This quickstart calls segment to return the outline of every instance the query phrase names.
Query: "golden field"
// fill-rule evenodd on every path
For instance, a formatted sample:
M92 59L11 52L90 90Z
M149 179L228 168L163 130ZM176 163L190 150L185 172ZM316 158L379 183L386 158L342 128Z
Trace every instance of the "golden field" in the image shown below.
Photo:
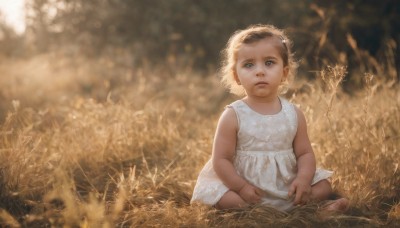
M190 67L145 65L140 67L132 67L122 53L95 59L80 57L69 58L59 53L52 53L25 59L1 59L0 64L0 224L5 227L370 227L400 227L400 86L383 75L365 74L362 88L350 95L341 91L340 84L347 71L341 66L326 67L315 81L295 80L285 97L298 105L305 113L309 128L309 133L319 166L335 171L332 181L335 191L351 200L351 209L345 214L320 215L317 204L307 205L286 213L262 206L255 206L245 209L221 211L202 205L190 205L191 194L199 171L210 157L214 130L220 114L225 106L237 98L227 93L220 85L216 72L198 73Z

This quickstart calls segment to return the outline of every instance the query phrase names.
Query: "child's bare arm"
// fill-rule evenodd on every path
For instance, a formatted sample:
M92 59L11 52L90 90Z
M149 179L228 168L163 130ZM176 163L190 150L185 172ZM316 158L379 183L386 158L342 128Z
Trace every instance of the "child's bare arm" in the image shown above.
M294 204L305 203L309 200L309 196L311 192L311 183L316 171L316 165L315 158L308 135L307 130L306 120L303 113L296 107L296 109L298 120L298 126L296 135L293 143L293 147L296 157L298 170L297 175L295 179L291 185L289 191L289 195L296 193Z
M238 175L233 165L236 147L236 137L238 126L237 120L235 112L231 108L227 108L222 114L218 124L214 140L213 149L213 165L214 169L219 177L223 182L230 190L234 191L240 195L245 201L250 203L254 203L260 200L260 196L257 194L260 192L257 188L250 184L244 179Z

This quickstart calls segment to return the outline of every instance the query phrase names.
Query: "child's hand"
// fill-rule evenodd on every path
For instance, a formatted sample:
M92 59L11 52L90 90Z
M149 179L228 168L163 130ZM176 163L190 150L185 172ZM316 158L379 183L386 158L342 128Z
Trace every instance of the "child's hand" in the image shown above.
M250 184L246 183L239 192L240 197L248 203L252 204L253 203L259 203L263 194L262 190Z
M297 177L291 184L289 190L289 194L288 192L289 197L292 197L294 193L295 194L294 201L294 205L305 204L310 200L311 190L311 186L308 181L305 180L301 178Z

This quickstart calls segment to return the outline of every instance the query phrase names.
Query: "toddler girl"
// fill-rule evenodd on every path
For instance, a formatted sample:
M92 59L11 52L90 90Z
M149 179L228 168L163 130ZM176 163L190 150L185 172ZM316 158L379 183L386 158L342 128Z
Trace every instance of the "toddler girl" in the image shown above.
M293 74L296 68L290 49L291 43L283 32L270 25L256 25L237 32L229 39L225 52L222 81L233 93L244 97L227 106L219 120L214 140L212 156L200 173L193 193L192 202L198 201L222 209L244 207L250 204L259 203L265 204L280 210L288 210L297 205L301 205L311 201L318 201L327 200L332 193L331 185L327 179L332 175L331 171L316 168L315 157L308 137L305 117L298 108L278 95L282 85L286 83ZM345 210L349 204L347 199L342 198L331 201L325 210Z

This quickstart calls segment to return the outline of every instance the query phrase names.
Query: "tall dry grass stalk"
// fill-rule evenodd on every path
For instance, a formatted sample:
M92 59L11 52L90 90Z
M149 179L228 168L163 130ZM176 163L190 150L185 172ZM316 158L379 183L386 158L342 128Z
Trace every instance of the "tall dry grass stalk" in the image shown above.
M335 171L332 181L335 191L348 197L353 205L345 215L319 216L317 204L304 206L287 213L263 206L254 206L246 209L221 211L202 205L190 205L191 194L199 171L210 156L212 140L217 119L226 104L235 99L223 92L216 77L204 77L188 69L176 71L161 67L133 69L120 62L102 58L95 60L78 59L70 60L56 56L42 56L21 62L12 61L0 65L0 72L9 76L0 78L2 104L0 108L3 117L0 133L0 222L3 226L16 227L134 227L242 227L367 226L400 225L400 182L399 159L400 93L397 85L377 80L370 75L366 75L365 88L351 96L341 91L340 84L346 73L346 68L340 66L328 68L320 74L320 80L303 84L291 90L287 98L301 107L307 118L310 136L319 165Z

